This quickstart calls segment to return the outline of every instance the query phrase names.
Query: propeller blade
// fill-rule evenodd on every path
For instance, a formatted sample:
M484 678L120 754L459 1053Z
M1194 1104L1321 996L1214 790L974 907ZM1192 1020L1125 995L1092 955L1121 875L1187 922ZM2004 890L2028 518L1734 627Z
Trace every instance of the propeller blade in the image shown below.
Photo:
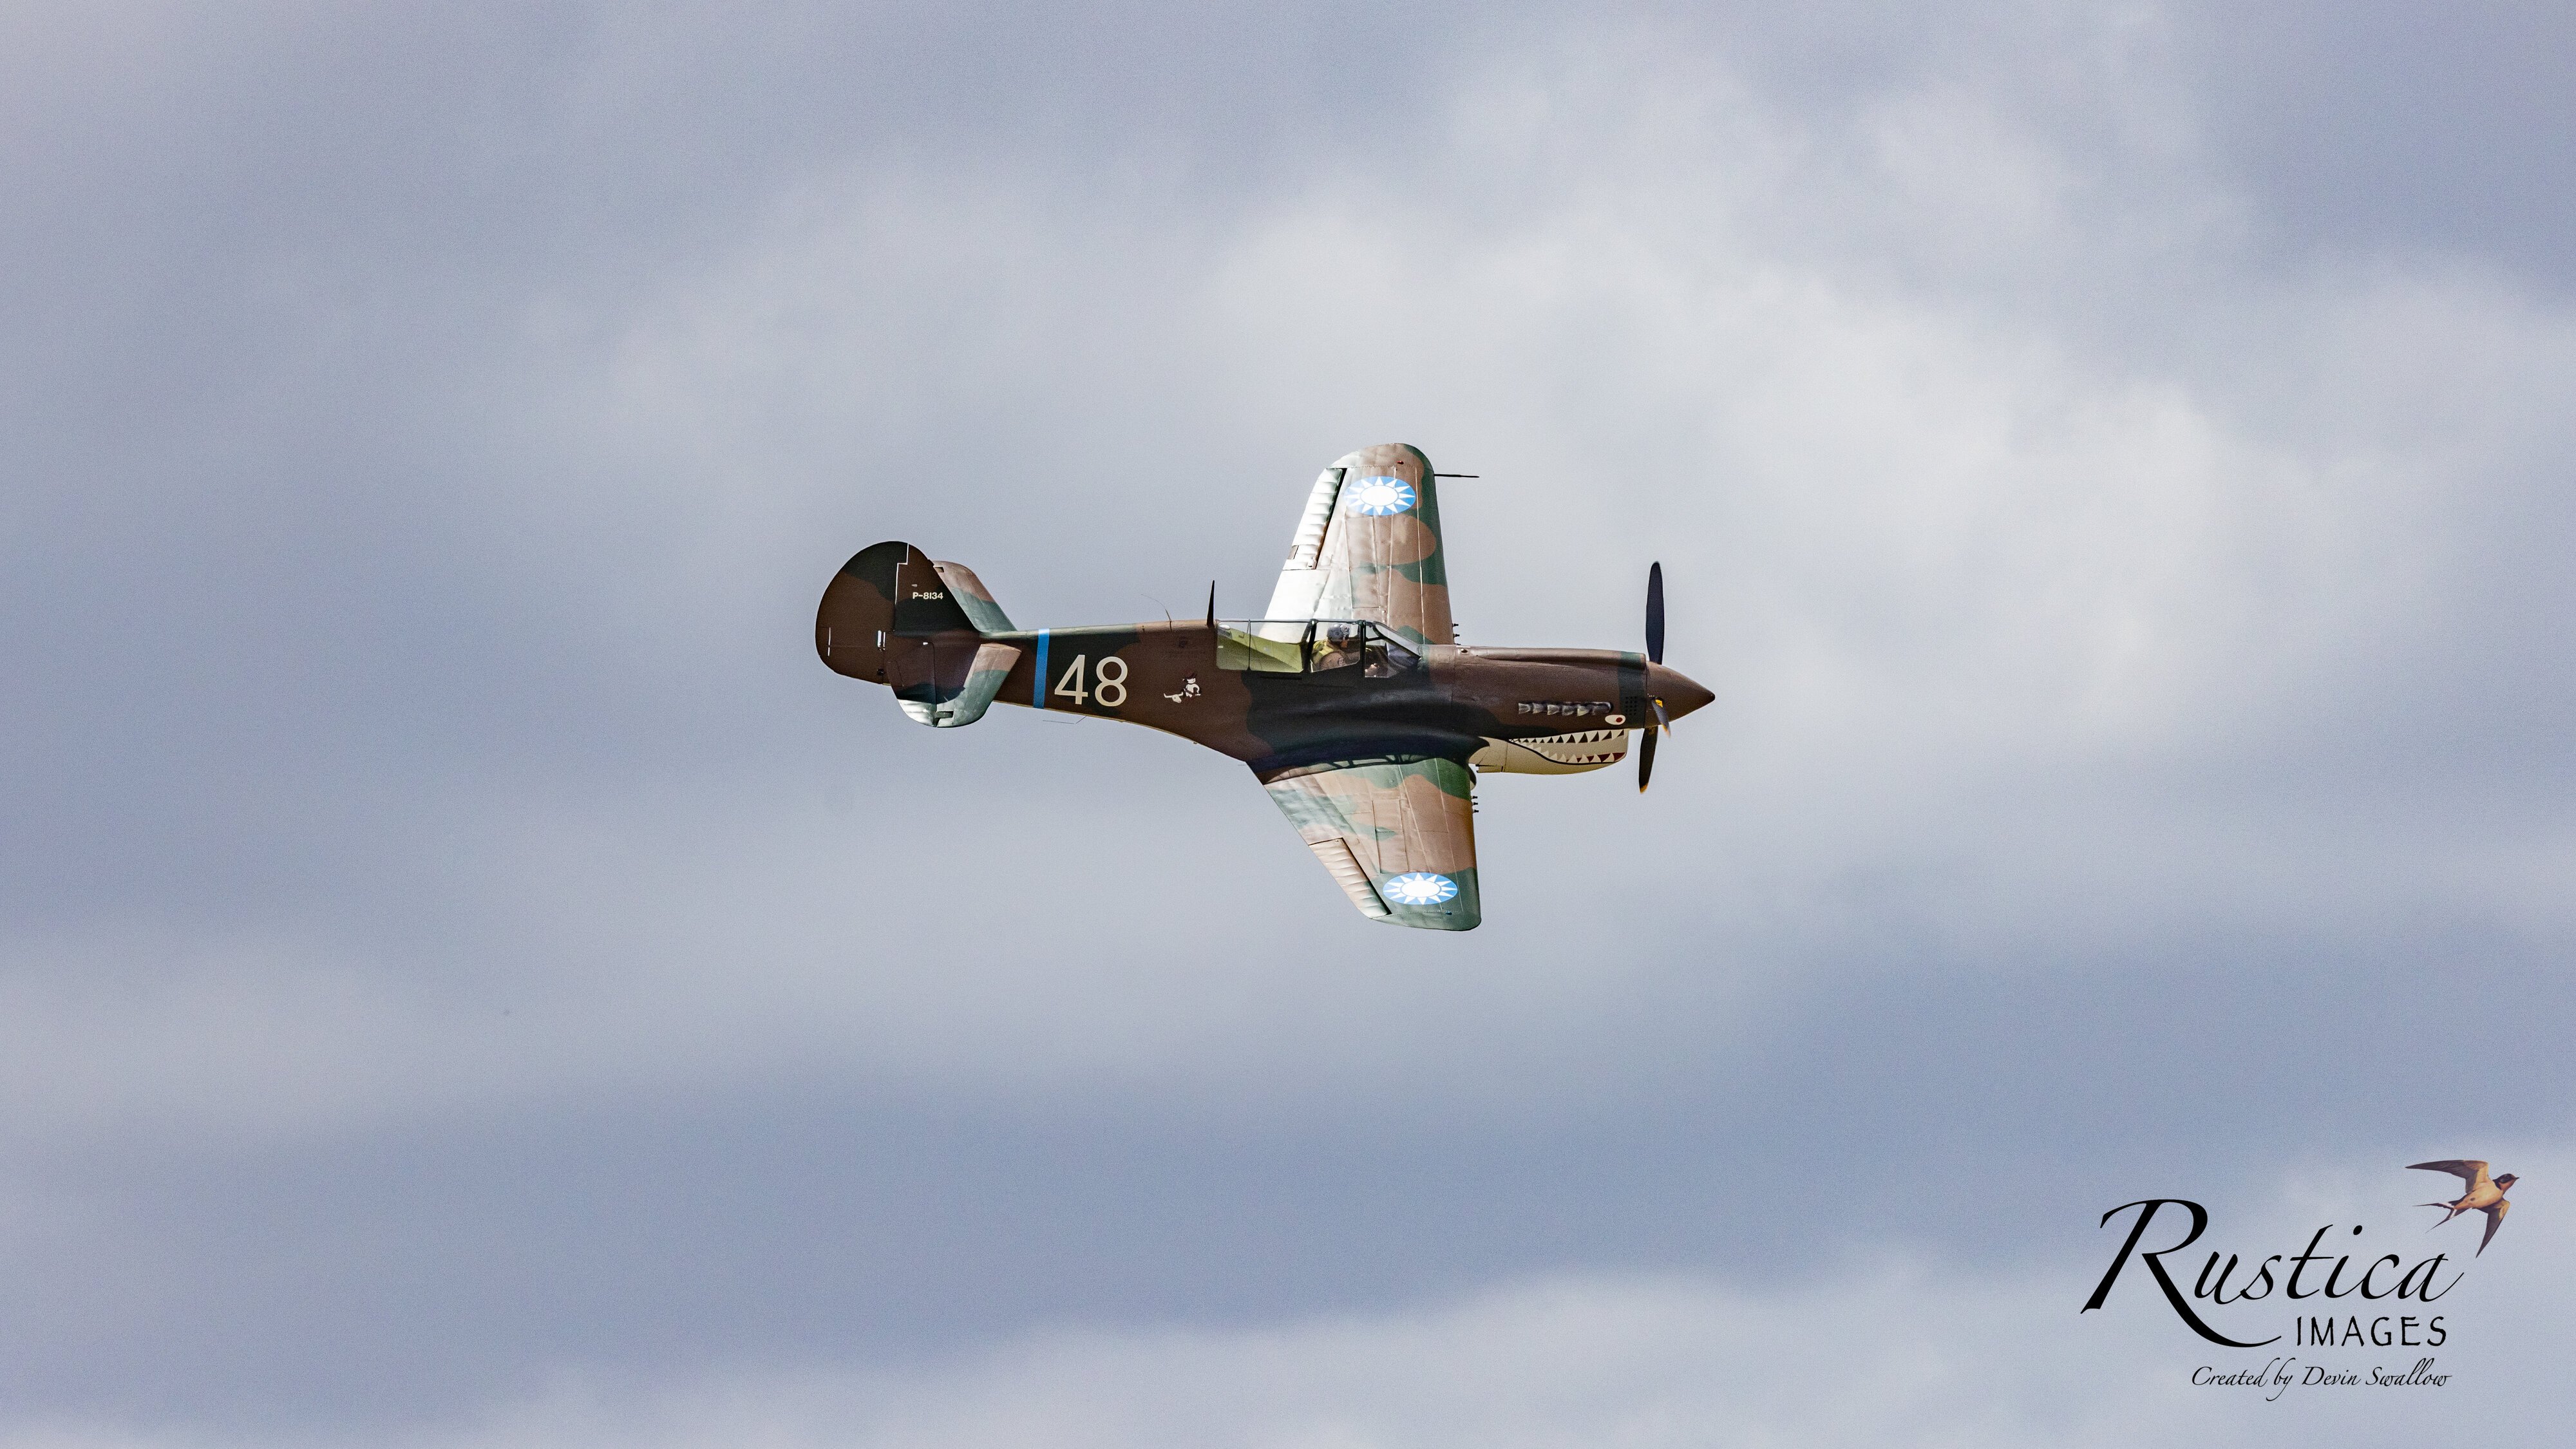
M1656 717L1658 732L1669 731L1670 727L1665 702L1658 697L1650 701Z
M1657 743L1661 730L1653 728L1640 730L1638 787L1641 793L1646 790L1650 781Z
M1662 575L1659 561L1651 564L1647 595L1646 624L1647 655L1651 663L1660 663L1663 653L1665 629Z

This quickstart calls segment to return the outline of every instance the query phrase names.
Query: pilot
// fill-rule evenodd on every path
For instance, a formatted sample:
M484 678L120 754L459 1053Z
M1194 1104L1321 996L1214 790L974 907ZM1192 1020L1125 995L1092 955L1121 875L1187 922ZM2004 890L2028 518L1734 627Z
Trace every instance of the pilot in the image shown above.
M1360 662L1359 631L1351 624L1334 624L1327 627L1317 650L1314 668L1321 671L1343 667Z

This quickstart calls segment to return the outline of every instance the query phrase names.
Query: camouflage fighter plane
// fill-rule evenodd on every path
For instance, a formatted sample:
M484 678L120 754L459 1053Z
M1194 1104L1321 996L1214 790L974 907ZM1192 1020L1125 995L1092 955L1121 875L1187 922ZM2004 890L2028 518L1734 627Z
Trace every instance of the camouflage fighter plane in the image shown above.
M1470 930L1482 920L1471 795L1480 773L1565 774L1603 768L1627 756L1631 734L1640 734L1638 787L1647 786L1660 730L1711 700L1711 692L1661 663L1664 627L1660 565L1649 571L1645 652L1457 646L1451 621L1434 472L1425 454L1394 444L1355 451L1324 470L1310 492L1265 618L1218 620L1212 590L1205 619L1034 631L1016 628L973 572L900 542L879 543L851 557L826 589L816 618L816 650L836 673L889 686L910 718L938 728L973 724L995 701L1147 725L1243 760L1359 911L1372 919L1428 929Z

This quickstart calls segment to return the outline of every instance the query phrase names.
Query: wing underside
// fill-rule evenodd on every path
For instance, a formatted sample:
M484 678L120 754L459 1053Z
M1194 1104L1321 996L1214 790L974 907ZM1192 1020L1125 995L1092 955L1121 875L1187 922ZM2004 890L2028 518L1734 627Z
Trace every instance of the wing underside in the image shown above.
M1266 616L1271 619L1356 619L1380 623L1416 646L1454 644L1434 475L1426 456L1408 445L1380 445L1349 454L1324 471L1311 491Z
M1453 760L1435 758L1352 761L1313 766L1267 780L1269 795L1362 914L1394 924L1451 931L1472 930L1482 919L1473 834L1472 777L1463 765Z

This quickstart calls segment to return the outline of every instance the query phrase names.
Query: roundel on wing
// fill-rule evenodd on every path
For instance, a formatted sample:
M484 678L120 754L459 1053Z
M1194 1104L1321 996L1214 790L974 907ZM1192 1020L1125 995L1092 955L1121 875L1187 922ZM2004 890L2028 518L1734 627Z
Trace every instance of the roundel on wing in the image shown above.
M1414 906L1434 905L1451 900L1458 894L1458 885L1448 876L1426 872L1413 872L1389 878L1382 888L1387 898L1399 904Z
M1376 476L1359 479L1347 489L1351 511L1372 516L1384 516L1404 512L1414 507L1418 496L1413 486L1402 479L1389 476Z

